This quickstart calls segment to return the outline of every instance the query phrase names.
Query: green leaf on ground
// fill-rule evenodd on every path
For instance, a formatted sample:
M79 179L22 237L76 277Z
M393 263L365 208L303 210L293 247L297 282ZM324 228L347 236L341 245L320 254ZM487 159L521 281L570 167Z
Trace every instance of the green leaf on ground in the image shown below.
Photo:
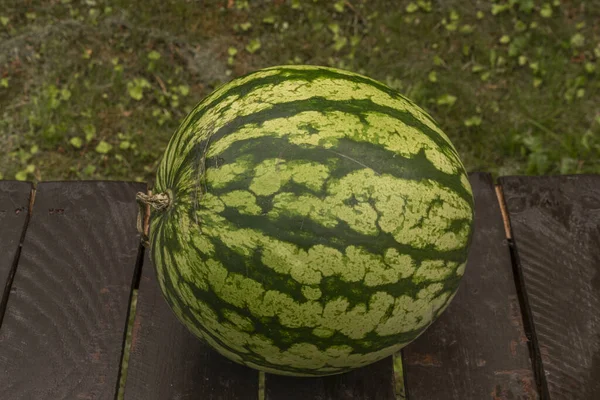
M23 171L18 171L15 175L15 179L19 181L23 181L27 180L27 177L28 175L26 171L22 170Z
M450 106L454 105L457 100L457 97L450 94L445 94L443 95L438 97L436 101L437 106L438 105L445 105Z
M77 149L79 149L81 148L83 144L83 140L79 137L72 137L69 141L70 144Z
M148 58L149 59L155 61L160 59L161 57L160 53L154 50L153 50L149 52L147 56Z
M407 13L413 13L417 11L418 11L419 8L417 4L413 2L412 2L408 4L405 9Z
M252 54L258 51L261 47L261 43L259 39L251 39L249 43L245 48L248 52L248 53Z
M552 17L553 12L552 7L549 3L544 3L546 4L543 4L540 10L540 15L544 18L548 18Z
M473 116L464 120L464 125L468 127L475 126L480 126L482 122L482 118L480 116L476 115L474 116Z
M95 149L96 152L101 154L105 154L109 153L112 149L113 146L105 141L103 140L99 142Z
M571 46L574 48L580 48L584 46L585 44L585 37L580 33L576 33L571 37L570 42Z

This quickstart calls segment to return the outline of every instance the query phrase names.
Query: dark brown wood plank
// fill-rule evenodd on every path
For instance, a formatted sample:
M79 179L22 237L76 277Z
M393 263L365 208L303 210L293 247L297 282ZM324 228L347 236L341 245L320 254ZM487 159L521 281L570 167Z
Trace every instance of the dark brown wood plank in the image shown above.
M28 182L10 181L0 181L0 325L3 316L5 301L8 299L9 279L13 265L17 255L22 234L26 226L32 185Z
M392 356L380 361L344 374L315 378L280 376L266 373L265 383L267 400L303 400L307 399L322 400L390 400L395 399L394 387L393 364Z
M402 350L407 396L410 400L487 399L534 399L538 398L514 280L510 253L494 188L490 175L477 173L469 176L475 199L475 232L463 280L456 296L446 311L424 334Z
M130 294L139 247L139 238L136 231L137 206L135 200L135 192L145 189L145 184L110 182L51 182L38 184L33 211L27 231L0 335L0 399L115 399Z
M157 282L154 266L147 255L144 260L138 295L137 307L132 336L131 350L124 397L127 400L199 399L206 400L250 400L258 398L258 372L235 363L222 356L196 337L176 318L163 297Z
M600 176L591 176L529 177L507 177L500 180L504 193L524 284L524 290L530 310L530 316L536 339L536 355L540 356L550 399L600 399Z

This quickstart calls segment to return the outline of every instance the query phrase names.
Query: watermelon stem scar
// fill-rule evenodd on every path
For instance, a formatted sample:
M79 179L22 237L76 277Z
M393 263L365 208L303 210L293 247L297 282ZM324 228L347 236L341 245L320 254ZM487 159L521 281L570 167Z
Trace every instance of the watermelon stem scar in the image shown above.
M150 194L151 195L141 192L137 192L136 197L137 201L143 205L148 205L154 209L154 210L159 211L163 210L169 207L171 203L171 197L167 191L166 193Z
M157 211L162 211L167 209L172 203L172 193L169 189L166 193L148 194L139 191L136 195L136 199L139 205L139 209L137 221L137 230L145 247L149 247L149 238L144 226L144 217L146 213L146 207L148 206Z

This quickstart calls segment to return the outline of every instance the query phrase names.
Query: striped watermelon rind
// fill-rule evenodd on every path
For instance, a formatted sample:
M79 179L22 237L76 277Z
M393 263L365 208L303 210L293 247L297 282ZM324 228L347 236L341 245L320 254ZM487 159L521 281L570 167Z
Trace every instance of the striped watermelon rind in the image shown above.
M332 68L305 66L283 66L264 69L229 82L212 93L189 114L172 137L159 166L154 192L168 194L169 208L152 214L150 236L151 252L161 290L176 316L196 335L231 360L268 372L287 375L310 376L336 374L374 362L394 353L421 334L450 303L462 278L472 233L473 199L465 169L452 143L426 112L392 89L368 77Z

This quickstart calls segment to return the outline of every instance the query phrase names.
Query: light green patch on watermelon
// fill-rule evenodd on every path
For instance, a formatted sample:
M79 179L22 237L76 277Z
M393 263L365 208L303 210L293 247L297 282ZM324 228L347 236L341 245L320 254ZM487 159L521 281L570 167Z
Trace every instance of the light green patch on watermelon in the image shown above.
M223 229L215 225L205 228L204 233L214 237L236 252L244 256L251 256L253 252L263 240L266 240L266 236L260 232L250 229L236 229L232 227L228 227ZM288 244L282 242L280 248L282 248ZM215 235L215 229L218 233Z
M215 251L214 245L209 238L204 235L191 235L190 239L195 249L205 255L209 256L213 256Z
M198 268L201 268L203 264L201 263L195 262L195 258L194 260L190 260L185 264L179 263L177 267L179 273L184 280L190 284L196 285L194 286L203 290L208 290L208 285L202 274L198 274ZM189 294L191 300L195 297L190 289Z
M260 283L253 280L237 274L231 274L227 275L227 270L219 263L215 261L211 269L211 273L216 271L219 274L214 277L209 275L209 281L213 290L218 296L234 306L240 308L245 307L249 301L256 301L256 296L263 293L264 289Z
M317 192L321 191L326 180L330 175L330 171L327 165L320 164L313 162L305 162L301 160L295 160L288 163L291 175L291 179L295 182Z
M260 242L262 250L262 255L261 260L263 264L277 272L284 274L288 274L295 280L300 283L307 285L312 285L320 283L322 276L319 271L305 265L306 256L304 251L300 249L295 245L264 236L260 234Z
M241 355L249 352L244 346L248 333L240 329L235 325L227 321L219 321L218 315L207 304L200 300L196 300L193 304L188 305L188 310L193 317L198 321L203 321L203 325L206 329L200 329L196 322L189 319L188 314L178 315L179 318L185 321L192 326L192 333L208 342L222 354L228 357L233 356L232 359L239 362L243 362ZM216 339L223 341L228 339L228 346L224 348Z
M200 217L206 217L208 213L215 215L225 210L225 205L222 200L218 197L214 195L209 192L203 194L199 204L200 208L197 213Z
M194 277L193 264L193 257L191 253L178 251L176 252L172 252L172 257L175 264L172 268L166 269L166 273L167 272L172 282L178 282L177 272L186 279L192 278Z
M401 279L408 278L413 274L415 269L415 264L413 259L408 255L399 253L398 249L390 248L386 250L384 255L384 259L387 266L390 266L399 273Z
M218 326L217 331L219 339L228 344L230 348L240 353L244 353L241 349L245 348L244 346L247 341L248 333L241 328L237 325L226 320L220 322ZM246 350L246 352L250 353Z
M385 292L378 292L371 296L368 310L366 304L359 304L351 308L347 299L343 297L339 297L326 303L323 312L319 326L338 331L352 339L360 339L364 338L366 334L374 330L378 325L385 314L387 309L393 304L393 297Z
M333 213L327 198L322 199L311 194L303 194L299 195L289 192L285 192L277 194L273 198L273 206L267 215L270 219L276 220L283 215L295 216L308 218L313 221L325 227L332 228L337 226L339 222L337 216ZM371 219L375 221L376 215L373 215Z
M415 262L409 255L401 254L395 249L391 248L385 252L385 264L379 263L375 263L371 264L368 271L365 276L364 281L365 285L370 286L378 286L387 284L396 283L401 279L407 278L413 274L415 270Z
M379 214L378 225L384 232L392 234L397 242L421 248L434 244L437 250L450 250L464 248L469 237L469 227L465 224L458 233L450 229L454 221L463 219L470 220L472 216L470 205L454 193L433 181L427 180L418 182L400 179L387 175L379 175L368 169L363 169L348 174L337 182L332 182L328 188L329 196L324 200L338 205L332 208L332 212L338 211L337 217L348 223L351 228L363 233L365 230L359 230L354 222L343 218L351 212L339 214L339 209L348 208L342 201L355 197L359 202L368 197ZM361 228L368 224L361 224Z
M395 299L392 314L387 320L379 325L375 331L381 336L392 335L425 327L431 323L438 309L443 305L449 294L448 292L439 293L443 288L443 283L434 283L420 290L415 298L403 295Z
M383 265L381 256L376 255L369 252L361 247L352 245L347 247L346 246L344 264L338 266L339 270L337 271L333 270L333 274L340 275L345 281L352 282L358 282L365 279L365 275L373 269Z
M221 196L220 198L226 206L235 208L241 213L253 215L259 215L262 211L261 207L256 203L256 198L251 192L243 190L234 190L236 191L229 192Z
M317 287L303 286L301 290L302 290L302 294L304 295L307 300L318 300L322 295L322 294L321 290Z
M303 252L304 260L303 264L308 268L318 270L325 276L337 275L344 280L351 281L361 278L356 278L356 271L348 271L345 264L344 255L339 250L320 244L311 247L307 252Z
M252 164L252 155L245 155L238 158L233 162L225 164L216 168L209 168L206 173L206 182L212 187L217 188L221 188L238 179L250 169Z
M243 331L248 332L254 332L254 327L253 322L248 318L240 315L234 311L230 310L223 310L222 312L225 318L229 320L234 326Z
M472 189L467 175L462 173L460 178L462 186L465 188L468 193L472 193Z
M308 161L296 160L290 161L286 161L282 159L267 159L254 168L254 177L249 187L256 195L268 196L273 194L280 190L282 186L286 184L291 180L312 190L319 191L322 187L329 174L327 166Z
M388 150L392 151L404 157L410 158L422 150L424 151L427 159L439 170L445 173L454 174L458 171L458 166L454 159L450 157L429 137L416 128L405 124L400 120L391 116L375 112L371 112L364 115L368 125L374 128L363 128L360 138L353 137L354 140L358 139L372 143L377 143L378 139L381 144Z
M294 215L308 218L326 227L332 228L337 226L340 221L347 222L351 229L357 232L368 235L376 235L380 232L376 225L377 213L367 201L369 199L359 193L342 193L338 192L335 196L330 193L336 189L330 185L327 190L329 195L323 198L308 194L299 195L292 193L281 193L276 195L273 199L273 208L269 211L268 216L275 219L282 215ZM351 200L354 196L358 196L357 201L354 205L343 204L345 200ZM347 182L345 183L357 185L357 182Z
M335 332L335 331L330 329L319 327L312 329L312 333L316 336L322 338L327 338L332 336Z
M443 260L424 260L413 276L413 281L417 283L425 281L441 281L445 279L453 273L457 264L452 262L447 262Z
M457 276L463 276L465 271L466 266L466 262L465 263L461 263L456 269L456 272L455 272Z
M392 234L397 242L419 248L424 248L433 244L435 249L443 251L460 249L465 247L469 238L469 224L463 224L457 232L452 228L453 222L459 220L471 220L472 216L470 205L455 193L445 188L434 181L426 180L418 182L399 179L389 176L375 174L369 170L361 170L350 173L351 179L331 191L336 194L351 190L350 182L370 182L371 197L374 201L374 206L380 214L378 225L384 232Z
M173 252L172 256L175 263L171 268L164 269L169 279L172 282L178 282L179 278L178 274L187 278L194 277L194 272L192 268L193 263L189 263L190 259L189 255L184 252ZM162 280L164 281L164 277Z
M272 308L276 310L275 314L279 319L280 323L287 328L314 327L318 324L322 310L321 304L314 301L309 301L302 303L295 302L289 295L276 291L268 291L265 295L263 304L272 304Z

